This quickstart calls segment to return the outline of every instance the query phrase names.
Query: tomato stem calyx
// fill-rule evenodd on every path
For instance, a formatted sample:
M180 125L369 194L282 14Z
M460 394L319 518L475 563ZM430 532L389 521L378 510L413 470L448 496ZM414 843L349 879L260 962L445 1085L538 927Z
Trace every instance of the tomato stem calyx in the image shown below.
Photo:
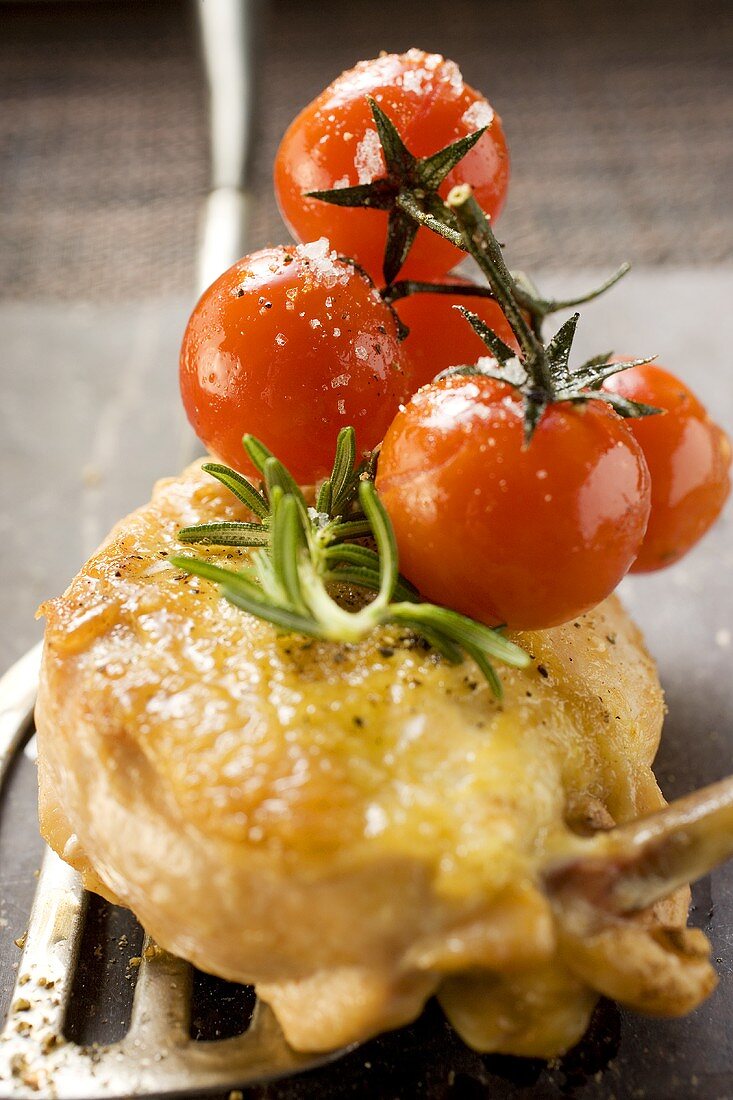
M544 298L527 275L519 271L513 276L504 265L501 246L486 229L490 223L477 203L473 213L475 241L467 240L460 223L439 195L438 188L489 128L476 130L428 156L418 157L409 151L393 121L372 98L367 96L382 150L387 174L367 183L306 192L306 196L338 206L384 210L389 216L383 266L385 285L381 296L388 305L412 294L460 294L469 297L489 297L505 305L507 290L511 290L513 317L509 318L526 355L530 350L536 355L544 320L552 313L582 305L605 293L631 270L631 264L624 263L598 286L581 295L567 298ZM504 283L504 293L497 292L495 285L440 284L412 281L396 282L421 225L478 259L474 249L483 249L494 267L495 275ZM401 338L407 334L403 328Z
M437 190L445 178L484 134L487 127L480 128L426 157L417 157L407 149L394 123L371 97L367 97L384 156L386 175L367 183L309 192L305 195L336 205L377 209L388 212L388 227L383 269L385 283L391 284L404 264L420 225L412 213L413 203L425 218L444 206ZM452 234L453 243L458 245L459 235Z
M516 280L507 267L499 244L483 211L476 201L468 184L452 189L445 203L446 221L460 231L465 249L474 259L485 276L515 335L522 351L521 372L510 375L506 368L513 354L476 316L464 307L457 307L486 345L498 367L498 371L480 366L471 373L489 373L517 389L524 398L525 441L528 445L547 405L563 401L582 403L595 399L605 400L623 417L647 416L661 411L650 406L624 399L618 402L617 395L599 391L605 378L625 369L651 362L653 357L623 362L611 362L612 353L594 357L573 371L568 364L580 314L576 313L563 323L548 343L543 342L538 324L530 324L526 319L521 301L523 295ZM596 296L619 279L629 267L624 267L590 295ZM568 302L545 302L555 308L568 307ZM465 373L465 368L457 367L449 373Z
M217 584L221 595L238 608L275 625L278 629L328 641L355 643L381 626L394 625L417 634L452 664L471 657L498 698L501 694L501 684L491 660L523 668L531 661L527 653L497 631L447 608L422 602L416 590L399 574L396 540L388 515L375 490L373 464L368 460L357 465L354 428L346 428L339 433L332 472L319 488L315 507L309 507L301 490L283 464L255 437L245 436L242 444L263 479L260 491L233 470L215 463L203 466L259 518L259 522L232 521L202 524L180 530L177 537L187 544L251 547L250 563L238 570L222 567L203 558L175 555L168 559L172 566ZM356 611L347 611L328 591L335 585L346 585L377 592L374 598ZM371 537L376 548L349 540Z

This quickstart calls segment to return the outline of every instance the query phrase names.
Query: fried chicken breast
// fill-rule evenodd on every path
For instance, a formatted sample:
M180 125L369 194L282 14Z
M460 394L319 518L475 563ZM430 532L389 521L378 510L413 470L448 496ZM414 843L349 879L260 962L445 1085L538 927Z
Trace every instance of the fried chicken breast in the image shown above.
M691 1009L715 984L703 936L685 929L686 890L635 916L592 917L549 888L547 870L609 827L657 811L664 803L651 769L663 717L662 690L639 633L615 598L566 626L515 637L534 657L527 670L500 669L505 695L498 703L472 663L449 665L412 635L387 628L356 645L321 643L283 634L227 604L214 586L169 566L179 527L218 518L246 518L243 509L196 464L177 478L158 483L152 501L122 522L61 597L42 606L48 623L37 713L41 828L51 847L81 872L87 887L131 908L158 943L212 973L250 984L271 1004L293 1047L329 1050L412 1020L433 992L462 1036L477 1049L551 1057L581 1037L600 991L646 1011L672 1015ZM233 563L243 551L211 548L202 552L215 561Z

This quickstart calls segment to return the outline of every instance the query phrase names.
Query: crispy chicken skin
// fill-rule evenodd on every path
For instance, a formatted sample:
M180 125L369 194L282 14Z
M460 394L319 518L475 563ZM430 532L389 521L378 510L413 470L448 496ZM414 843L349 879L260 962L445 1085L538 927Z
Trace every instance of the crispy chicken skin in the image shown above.
M37 711L41 830L52 847L81 872L88 887L131 908L159 944L215 974L253 984L272 1006L293 1046L309 1050L329 1050L412 1020L433 992L466 1042L481 1050L552 1057L581 1038L599 991L654 1014L678 1014L692 1008L715 984L702 935L683 929L687 905L685 890L633 918L579 919L545 890L544 867L583 844L589 834L664 806L651 769L664 713L660 686L641 637L615 598L563 628L516 636L535 658L526 671L500 669L506 697L498 704L472 664L450 666L410 636L386 629L357 645L326 644L286 635L230 606L209 583L178 572L167 563L180 526L217 518L245 518L243 509L195 464L177 478L158 483L152 502L121 522L61 597L45 603L46 641ZM239 550L207 549L210 559L237 561Z

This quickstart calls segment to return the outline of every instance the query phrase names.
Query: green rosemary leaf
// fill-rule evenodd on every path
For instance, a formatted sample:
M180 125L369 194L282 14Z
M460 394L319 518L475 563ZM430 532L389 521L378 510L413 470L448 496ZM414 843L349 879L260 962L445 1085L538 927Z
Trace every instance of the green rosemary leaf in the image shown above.
M392 599L398 578L398 554L396 541L390 520L372 482L364 481L359 484L359 499L374 536L380 560L381 576L380 598L386 605Z
M516 352L512 349L474 312L461 305L452 307L460 312L490 351L495 359L502 364L516 357Z
M318 504L324 508L330 503L330 511L306 507L304 496L290 474L259 440L245 436L244 445L265 480L269 510L266 524L225 521L183 529L184 541L215 541L222 544L243 540L252 548L248 567L240 570L222 567L204 559L175 555L169 559L170 564L217 584L223 597L237 607L286 630L325 640L357 642L379 627L394 622L418 633L448 661L460 662L465 654L474 657L494 692L502 690L489 659L493 657L518 666L528 663L529 657L499 633L446 608L421 603L417 591L398 573L398 553L392 525L373 484L374 454L355 470L355 436L350 427L339 434L332 475L319 491ZM352 585L375 592L377 596L354 612L341 606L328 591L328 584ZM352 514L347 521L337 521L341 510L357 490L363 514ZM367 535L374 537L376 548L345 541ZM219 481L227 485L229 471L218 466ZM240 486L234 474L235 489Z
M381 589L381 575L373 570L354 566L346 566L338 569L328 570L324 576L324 580L330 583L348 585L365 588L377 592Z
M329 540L331 543L349 539L365 537L371 535L371 527L367 518L355 519L335 524L329 529Z
M305 193L305 197L317 199L333 205L348 207L362 207L386 210L391 209L394 204L394 194L395 188L386 180L376 180L370 183L323 190L318 190Z
M175 568L183 570L220 585L225 585L234 590L259 594L259 590L253 580L251 570L239 571L218 566L204 559L180 555L171 555L168 559L169 564Z
M480 648L468 644L464 646L466 652L474 661L487 681L497 699L501 700L503 697L503 686L492 664L486 657Z
M372 97L367 96L367 101L370 107L384 155L388 174L402 176L409 173L415 162L415 158L405 146L397 129L391 120Z
M265 483L272 510L272 493L278 488L282 493L293 497L297 506L300 517L304 530L309 529L308 505L300 488L284 465L274 456L270 455L263 461L263 472Z
M300 487L287 469L260 440L247 433L243 438L243 444L251 460L262 475L266 485L268 485L268 475L273 485L278 484L284 492L290 493L295 497L302 515L307 515L307 505Z
M334 517L341 514L353 493L355 488L356 439L354 427L344 427L338 434L333 468L330 480L332 485L332 501L330 509L322 509Z
M186 543L201 543L220 546L267 546L269 541L269 531L267 525L235 521L224 521L201 524L180 529L177 534L179 541Z
M401 210L397 208L390 211L388 219L386 248L383 263L383 275L387 286L393 281L403 266L419 228L418 224Z
M379 571L380 560L379 555L374 549L359 544L349 543L330 544L324 552L324 557L330 567L339 562L347 562L351 564L367 567Z
M461 648L474 647L486 655L518 668L528 667L532 660L525 651L495 630L450 609L431 604L417 604L410 608L409 613L416 621L442 633Z
M271 451L266 447L264 443L252 435L248 433L242 437L242 443L245 450L258 471L264 478L264 464L268 458L274 457Z
M353 567L369 571L378 583L380 575L380 561L379 554L371 548L356 544L344 543L329 546L323 554L334 579L343 581L345 572L351 572ZM395 586L394 599L411 602L419 599L417 591L405 578L400 575ZM366 587L379 589L379 582L376 586L371 584ZM348 583L359 583L353 580Z
M602 400L611 405L618 414L625 418L639 418L651 415L663 414L665 410L638 402L633 401L619 394L606 391L597 391L593 390L584 396L588 399Z
M269 515L268 504L252 485L240 474L224 465L215 463L205 463L201 468L215 478L234 494L245 506L262 520L266 521Z
M228 601L242 610L271 623L282 630L320 639L324 638L324 633L316 620L306 615L295 612L287 608L272 603L263 598L251 595L238 589L231 589L222 585L222 594Z
M435 628L427 621L411 615L413 605L400 603L391 606L388 613L385 617L385 621L409 629L418 636L422 637L452 665L461 664L463 658L460 648L447 636L440 630Z
M301 589L298 567L298 554L303 545L302 529L299 523L297 502L291 494L278 495L272 513L270 550L273 571L284 591L286 598L293 608L302 613L306 611Z
M423 187L436 190L448 174L481 138L489 127L485 126L480 129L455 141L432 155L421 159L418 166L418 176Z
M269 551L264 549L256 549L251 556L253 571L263 591L273 603L280 605L284 598L284 588L276 574Z
M319 514L326 515L331 515L332 497L332 482L330 478L324 481L320 487L317 498L316 506L316 510Z

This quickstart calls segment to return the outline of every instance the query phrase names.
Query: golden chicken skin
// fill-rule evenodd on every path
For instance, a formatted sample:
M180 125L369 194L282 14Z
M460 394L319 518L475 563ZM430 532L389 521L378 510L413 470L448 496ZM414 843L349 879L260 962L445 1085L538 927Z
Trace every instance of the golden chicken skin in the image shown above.
M41 832L55 851L81 872L86 886L131 909L158 943L211 973L253 985L274 1010L291 1045L301 1050L327 1051L415 1019L429 995L437 994L451 1022L469 1044L481 1050L552 1058L578 1041L601 992L646 1012L675 1016L694 1007L715 985L703 934L685 928L688 876L659 872L648 839L633 823L665 806L651 769L663 718L662 690L639 633L615 597L564 627L512 636L533 656L527 669L501 669L505 697L499 702L470 660L452 666L411 633L385 627L354 645L320 642L285 634L223 601L215 585L170 566L180 527L211 520L247 518L244 508L195 464L180 477L158 483L151 502L120 523L62 596L43 605L47 623L38 715ZM212 561L233 566L248 551L209 547L202 552Z

